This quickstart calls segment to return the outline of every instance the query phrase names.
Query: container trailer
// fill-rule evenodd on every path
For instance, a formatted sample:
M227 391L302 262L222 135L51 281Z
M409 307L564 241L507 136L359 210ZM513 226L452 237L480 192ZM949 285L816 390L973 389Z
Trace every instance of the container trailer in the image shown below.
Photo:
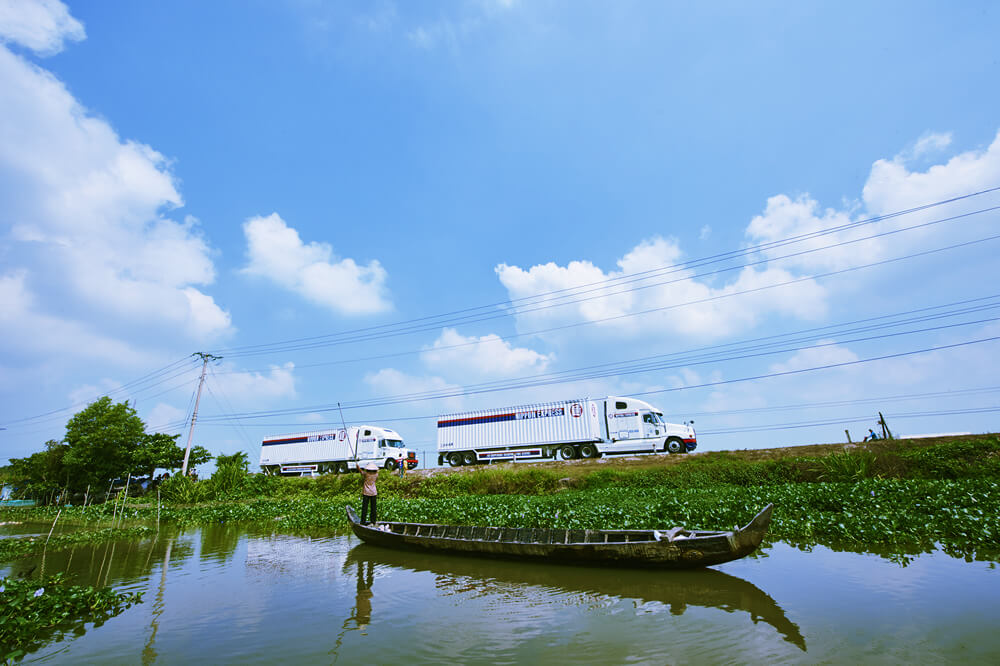
M278 475L311 476L327 473L343 473L354 471L370 463L386 469L396 469L401 462L409 469L417 468L418 462L415 452L406 448L401 436L396 431L376 426L362 425L341 429L288 434L267 437L262 441L259 465L263 472Z
M698 444L692 421L682 424L666 423L661 410L644 401L634 398L609 396L601 399L587 398L475 411L439 417L437 425L438 441L438 464L456 466L478 464L494 461L591 458L612 454L669 453L677 454L693 451Z

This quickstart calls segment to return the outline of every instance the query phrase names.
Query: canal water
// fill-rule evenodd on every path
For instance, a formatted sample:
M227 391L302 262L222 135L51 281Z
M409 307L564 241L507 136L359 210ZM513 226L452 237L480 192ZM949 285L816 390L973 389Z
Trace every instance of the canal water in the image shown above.
M0 576L71 572L76 582L144 592L144 602L80 635L70 634L27 656L26 663L174 664L179 663L503 664L832 663L1000 663L1000 573L993 562L966 562L939 552L919 555L902 565L876 555L834 551L817 545L807 552L779 542L766 547L758 556L700 571L660 572L562 566L403 553L363 545L353 535L284 535L223 525L180 532L163 532L155 539L81 547L0 565ZM2 534L33 533L31 526L0 527Z

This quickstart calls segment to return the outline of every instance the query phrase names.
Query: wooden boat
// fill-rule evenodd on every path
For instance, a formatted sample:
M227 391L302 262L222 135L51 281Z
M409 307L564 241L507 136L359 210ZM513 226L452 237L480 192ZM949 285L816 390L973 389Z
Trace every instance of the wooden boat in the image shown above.
M687 530L680 527L663 530L597 530L489 527L390 522L363 525L351 505L346 507L348 520L355 535L366 543L391 548L425 551L439 551L453 554L522 559L575 564L681 569L710 566L742 558L754 552L762 541L770 522L773 506L769 504L744 527L728 531Z

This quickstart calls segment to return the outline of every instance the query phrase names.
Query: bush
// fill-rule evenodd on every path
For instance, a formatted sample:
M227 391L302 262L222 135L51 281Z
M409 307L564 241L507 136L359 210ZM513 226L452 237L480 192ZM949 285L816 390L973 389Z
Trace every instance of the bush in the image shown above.
M165 500L178 503L190 504L208 500L210 496L210 489L207 483L197 481L189 476L175 475L163 481L160 486L161 495Z

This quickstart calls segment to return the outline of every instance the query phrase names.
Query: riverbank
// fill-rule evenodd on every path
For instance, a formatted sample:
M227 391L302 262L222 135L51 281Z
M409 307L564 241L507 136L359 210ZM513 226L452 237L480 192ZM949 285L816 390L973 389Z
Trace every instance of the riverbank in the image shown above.
M380 514L386 520L527 527L644 529L683 525L690 528L725 529L742 524L769 502L776 507L768 538L806 546L818 544L903 557L938 547L956 556L972 559L997 559L1000 529L1000 436L985 435L919 440L885 440L847 448L841 445L711 453L685 456L647 456L628 459L475 467L398 477L384 472L379 480ZM281 478L252 475L217 497L198 503L130 499L124 510L118 509L117 520L131 526L169 523L182 526L217 523L252 524L275 531L347 528L343 505L358 503L358 478L352 475L311 478ZM117 510L112 504L62 508L61 525L99 529L110 524ZM53 521L57 508L5 509L0 514L3 520Z

